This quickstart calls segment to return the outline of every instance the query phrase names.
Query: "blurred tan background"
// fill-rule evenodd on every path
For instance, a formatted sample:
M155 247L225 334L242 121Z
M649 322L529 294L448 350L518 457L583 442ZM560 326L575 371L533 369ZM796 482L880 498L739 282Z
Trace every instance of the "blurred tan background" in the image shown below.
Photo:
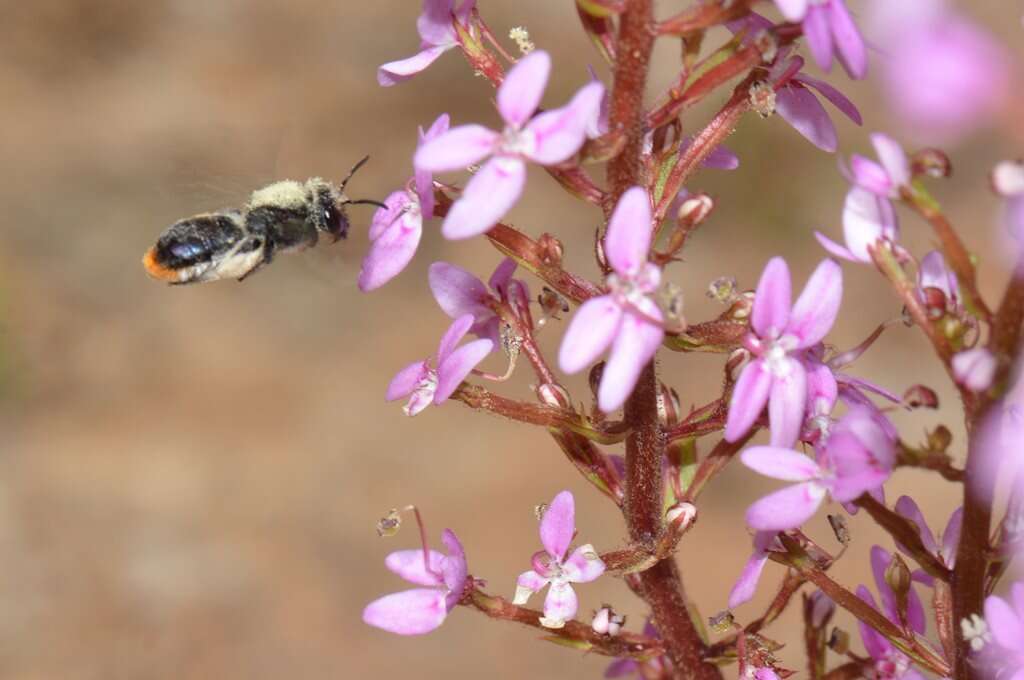
M373 160L351 185L352 195L382 198L409 176L416 129L447 110L457 122L496 123L489 87L452 52L411 82L388 90L375 85L376 65L415 53L417 2L221 0L40 0L0 3L0 204L3 211L0 268L0 676L6 678L481 678L558 678L599 675L606 661L534 641L538 634L458 609L432 636L405 640L362 625L359 612L370 599L404 586L381 566L386 552L417 543L414 530L379 540L373 524L391 506L419 503L433 540L444 526L455 529L467 547L471 572L508 597L538 543L533 507L566 487L578 492L580 538L610 550L625 537L618 513L582 483L544 433L447 405L410 420L382 397L393 371L433 352L448 321L433 303L425 278L427 264L443 257L487 276L498 259L482 240L445 243L430 224L416 260L401 278L369 297L355 288L371 208L353 208L349 242L280 260L251 280L173 289L146 279L138 259L165 226L182 216L242 203L251 189L276 178L340 177L367 152ZM845 184L832 157L806 143L781 121L748 118L729 144L743 159L736 173L705 172L691 187L715 193L720 207L669 277L683 287L691 320L718 313L702 294L710 280L729 273L751 288L766 258L786 252L799 288L823 254L810 235L814 227L836 236ZM680 553L688 588L705 617L720 610L750 548L741 516L747 504L774 485L737 466L715 482ZM985 171L994 161L1022 152L991 131L950 149L957 175L935 190L984 262L983 287L994 295L1006 277L994 256L996 203L987 193ZM522 24L557 63L546 103L565 102L599 60L576 27L572 2L482 1L484 17L499 35ZM510 219L530 234L553 231L566 240L569 262L593 276L589 244L598 214L561 194L540 172ZM954 397L916 334L897 327L854 370L899 392L916 381L933 385L954 414ZM846 266L848 294L831 342L852 347L900 307L866 267ZM689 405L713 399L722 361L716 356L672 356L661 367ZM838 73L831 80L855 98L866 118L865 130L840 124L842 153L868 152L866 131L893 128L870 83L853 86ZM933 524L943 525L954 504L954 488L923 473L900 472L889 491L917 491ZM606 600L630 614L630 627L639 627L643 613L620 582L610 578L580 589L583 616ZM971 4L974 15L1020 44L1019 8L990 0ZM854 549L836 573L850 587L869 578L863 555L878 535L857 519ZM900 414L894 415L911 441L945 414ZM653 88L670 82L675 46L664 44ZM930 244L921 223L906 219L907 240L921 255ZM526 375L500 389L528 399ZM706 106L687 119L694 128L711 114ZM562 331L556 324L544 335L553 350ZM755 617L765 597L737 613ZM813 524L824 545L834 545L826 528ZM765 594L781 574L769 566ZM783 653L798 668L799 648ZM662 2L662 15L685 4ZM775 633L785 639L792 615Z

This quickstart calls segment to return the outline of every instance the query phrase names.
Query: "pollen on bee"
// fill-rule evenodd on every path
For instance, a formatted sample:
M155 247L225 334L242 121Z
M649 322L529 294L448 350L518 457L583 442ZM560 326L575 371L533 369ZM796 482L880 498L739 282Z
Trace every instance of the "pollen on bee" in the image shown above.
M171 282L176 282L180 281L180 275L179 271L165 266L158 261L155 246L146 252L142 260L145 269L151 277L159 280Z

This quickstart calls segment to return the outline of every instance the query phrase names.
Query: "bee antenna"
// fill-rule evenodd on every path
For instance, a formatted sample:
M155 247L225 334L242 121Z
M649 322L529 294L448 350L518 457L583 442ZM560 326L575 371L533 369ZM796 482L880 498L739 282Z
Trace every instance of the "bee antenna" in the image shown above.
M346 204L352 205L355 204L367 204L377 206L377 207L387 209L388 206L381 202L371 199L359 199L357 200L352 200L346 201Z
M340 185L340 190L343 192L347 184L354 174L371 158L368 154L355 164Z

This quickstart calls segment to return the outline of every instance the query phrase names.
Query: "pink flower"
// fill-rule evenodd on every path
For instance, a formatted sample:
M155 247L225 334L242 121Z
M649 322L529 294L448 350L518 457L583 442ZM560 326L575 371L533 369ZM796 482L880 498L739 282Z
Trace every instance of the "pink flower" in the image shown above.
M944 256L940 250L932 250L921 259L918 275L918 296L926 306L931 307L933 291L940 291L943 304L941 311L957 315L963 308L956 274L946 266Z
M414 163L416 169L435 172L460 170L490 157L468 182L460 198L452 206L442 227L443 236L450 239L468 238L485 232L505 215L522 193L526 175L526 159L546 166L561 163L577 152L585 140L588 127L595 120L604 88L598 81L584 86L567 106L532 117L538 107L549 77L552 62L546 52L537 50L522 58L507 74L497 93L498 109L507 126L500 133L478 125L459 126L424 144L415 154Z
M1009 602L995 595L990 596L985 600L984 607L985 620L998 653L992 655L1000 667L999 677L1009 680L1024 680L1024 582L1017 582L1012 585Z
M749 559L731 590L728 601L728 609L733 609L751 600L754 596L764 567L769 559L768 554L771 549L781 549L781 545L776 537L778 532L774 531L757 531L753 538L754 551Z
M421 40L421 51L412 57L380 66L377 73L378 83L382 86L391 86L408 79L425 69L444 53L458 45L455 21L465 26L475 5L475 0L465 0L460 7L456 9L454 0L424 0L422 13L417 20L417 27Z
M939 562L951 569L955 566L955 560L961 532L963 511L962 507L958 507L951 515L943 532L940 546L937 541L936 537L928 525L915 501L908 496L901 496L897 501L894 507L895 511L912 522L917 526L924 549L937 558ZM932 577L922 572L915 572L914 577L927 585L932 585ZM904 546L897 544L900 551L912 556Z
M363 262L357 282L361 291L368 292L382 286L400 273L408 265L415 253L421 238L423 219L432 217L434 208L433 180L430 172L417 170L405 189L394 192L385 199L386 208L379 208L374 214L369 231L371 247ZM434 122L426 133L419 131L420 145L446 132L449 126L449 116L443 113Z
M831 69L833 58L837 58L851 77L856 79L863 78L867 71L867 54L864 41L845 5L844 0L776 0L776 5L788 21L801 22L811 52L818 65L827 72Z
M468 578L466 558L462 545L452 530L446 529L442 532L442 541L447 549L448 555L427 548L397 551L386 556L385 567L409 582L423 587L390 594L373 601L364 609L362 618L365 623L399 635L419 635L432 631L443 623L447 615L458 603L465 589Z
M889 478L895 459L893 442L871 413L861 408L854 408L834 426L827 439L816 448L817 461L795 451L777 446L757 446L746 449L741 455L742 463L754 470L769 477L798 483L763 497L748 508L746 518L748 525L759 531L780 531L799 527L815 513L828 493L838 502L852 501L863 493L879 488Z
M491 339L496 345L500 345L500 319L492 308L495 303L508 300L513 294L523 303L528 303L529 295L525 282L511 278L516 268L515 260L506 257L497 267L490 278L487 286L472 274L461 268L445 262L436 262L430 266L428 277L430 288L441 309L453 319L468 314L473 315L474 321L470 331L479 337Z
M751 316L751 331L743 342L754 358L743 369L734 387L725 429L725 439L735 442L748 431L768 402L772 446L788 448L796 442L802 426L807 395L805 368L800 359L800 353L820 342L832 327L838 313L842 295L842 276L840 268L834 261L825 260L818 266L794 306L791 300L791 282L788 266L782 258L776 257L768 262L758 284Z
M931 143L950 143L992 121L1003 108L1013 87L1011 68L1012 58L991 34L964 16L950 9L941 0L921 0L909 1L875 0L868 8L873 42L881 46L880 81L889 107L901 121L909 134L921 141Z
M540 535L544 550L535 553L532 558L533 569L525 572L519 576L513 603L520 605L525 604L531 595L549 585L541 624L549 628L559 628L575 616L578 608L578 599L570 583L585 583L593 581L604 573L605 566L591 545L583 545L568 555L569 547L575 535L574 498L570 491L563 491L556 495L540 520Z
M835 127L827 112L811 90L816 90L858 126L862 124L862 118L855 105L844 95L830 84L802 73L804 61L800 56L789 56L790 51L787 47L779 52L770 68L767 79L776 89L775 112L810 142L822 150L832 153L838 149L838 140ZM747 30L746 42L752 42L757 33L774 27L771 22L756 13L752 13L745 19L733 22L728 25L733 32Z
M559 363L563 371L570 373L580 372L611 346L610 356L603 372L598 393L598 406L607 413L619 408L631 393L642 370L655 354L663 339L662 313L649 295L657 290L661 273L658 267L647 261L652 235L652 212L647 191L640 187L632 187L624 193L610 218L604 241L604 252L613 271L606 281L609 294L587 300L576 313L563 339L559 354Z
M982 347L978 347L959 352L952 357L952 364L953 372L957 382L971 391L978 392L986 390L991 386L997 366L996 358L990 351Z
M446 401L481 360L492 351L494 344L490 339L478 339L455 349L459 342L473 326L474 320L472 315L467 314L456 319L442 337L436 357L436 369L431 366L428 360L412 363L399 371L388 386L386 396L387 401L409 397L409 401L403 409L408 416L415 416L431 403L438 405Z
M911 178L910 164L901 146L893 139L881 133L871 134L872 142L881 162L877 163L859 155L854 155L851 160L851 181L855 184L847 194L843 212L843 227L846 247L839 245L818 232L814 233L818 240L827 251L838 257L857 262L872 262L868 249L881 239L896 244L898 237L898 223L894 207L891 199L898 198L900 185L909 185Z
M863 622L859 622L860 633L866 650L874 663L874 676L881 680L924 680L924 676L912 667L910 659L896 648L885 637ZM874 577L882 602L882 613L891 621L900 626L895 594L885 581L884 575L893 558L891 554L878 546L873 546L871 553L871 561ZM913 631L923 635L926 628L924 609L920 599L911 585L908 595L907 610L907 621ZM860 585L856 592L859 597L877 610L873 596L866 586Z

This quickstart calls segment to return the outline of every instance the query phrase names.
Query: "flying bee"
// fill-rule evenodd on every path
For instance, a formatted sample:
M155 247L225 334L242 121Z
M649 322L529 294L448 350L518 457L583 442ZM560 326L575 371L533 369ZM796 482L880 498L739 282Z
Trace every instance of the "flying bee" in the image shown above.
M304 182L288 180L274 183L253 192L243 208L222 210L182 219L168 227L143 257L143 264L150 277L176 285L213 281L230 278L241 281L271 262L277 253L296 252L316 245L321 233L329 235L333 242L346 237L349 227L345 206L356 204L383 205L370 199L351 200L344 193L345 187L355 172L368 160L368 156L358 162L338 188L320 178L311 178Z

